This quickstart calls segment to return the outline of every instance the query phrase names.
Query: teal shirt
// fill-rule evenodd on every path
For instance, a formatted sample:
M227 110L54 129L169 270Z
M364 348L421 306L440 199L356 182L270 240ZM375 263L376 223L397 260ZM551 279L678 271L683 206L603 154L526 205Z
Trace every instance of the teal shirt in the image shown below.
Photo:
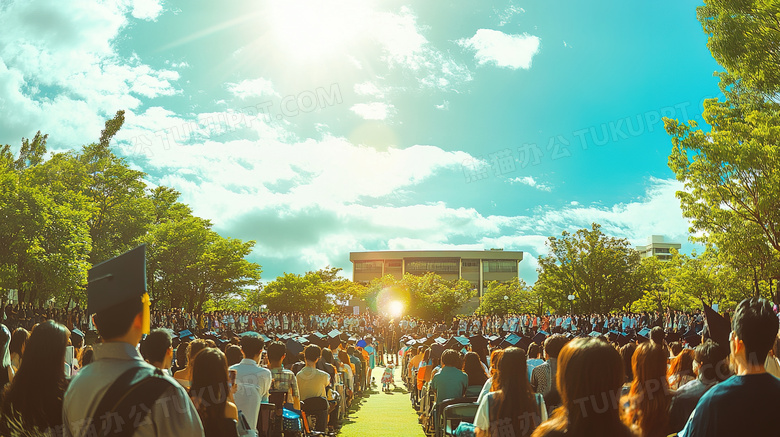
M430 385L436 392L435 401L437 405L444 400L462 397L468 385L468 376L463 372L455 367L445 366L440 372L433 376Z

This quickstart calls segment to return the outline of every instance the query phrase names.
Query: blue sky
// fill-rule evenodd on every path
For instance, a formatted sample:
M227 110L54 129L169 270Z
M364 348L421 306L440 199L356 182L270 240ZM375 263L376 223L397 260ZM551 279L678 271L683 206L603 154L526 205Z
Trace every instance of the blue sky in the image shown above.
M49 133L52 150L67 150L98 139L104 120L123 108L128 119L113 148L134 167L147 172L149 186L168 185L180 191L197 215L211 219L222 235L258 241L251 259L263 265L265 281L285 272L300 273L330 265L343 267L350 278L349 251L452 248L522 250L527 253L519 274L530 283L535 280L536 257L545 253L545 238L600 222L607 233L642 244L650 234L662 234L691 248L675 192L681 188L666 165L671 146L660 117L701 120L702 100L720 94L712 73L719 69L709 52L692 1L639 2L403 1L237 1L227 2L139 0L3 1L0 12L0 144L19 146L21 137L32 137L37 130Z

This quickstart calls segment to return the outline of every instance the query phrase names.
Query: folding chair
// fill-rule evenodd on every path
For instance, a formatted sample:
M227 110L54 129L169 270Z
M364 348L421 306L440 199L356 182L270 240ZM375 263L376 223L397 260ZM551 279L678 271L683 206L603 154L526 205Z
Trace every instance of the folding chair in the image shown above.
M466 422L473 423L475 418L478 407L476 401L471 403L461 403L449 405L444 408L441 413L443 425L442 428L444 436L454 436L454 432L460 423L461 422Z
M476 403L477 397L462 397L460 398L448 399L444 400L435 406L435 414L433 418L433 422L435 425L435 433L434 433L436 437L442 437L444 424L442 412L450 405L471 403Z
M269 403L274 406L274 413L273 419L268 422L273 424L273 426L269 428L268 435L270 437L278 437L282 435L282 419L283 407L287 400L288 391L282 390L269 390ZM262 411L262 404L261 406L261 413Z
M261 403L256 428L260 437L271 437L270 433L274 429L276 420L276 405L272 403Z
M319 436L325 433L321 431L313 431L311 418L315 418L313 425L316 427L325 428L327 431L327 414L329 407L327 399L320 397L313 397L302 401L301 404L301 410L303 414L304 431L304 435L309 436ZM316 415L320 414L325 413L325 423L321 424L317 423Z

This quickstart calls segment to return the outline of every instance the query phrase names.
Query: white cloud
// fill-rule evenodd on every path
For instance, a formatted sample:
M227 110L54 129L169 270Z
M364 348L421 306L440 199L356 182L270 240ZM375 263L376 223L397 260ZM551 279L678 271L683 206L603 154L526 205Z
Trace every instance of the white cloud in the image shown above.
M544 191L548 192L553 191L551 187L547 185L539 183L531 176L527 176L523 177L519 177L510 179L510 183L519 183Z
M134 0L133 5L132 16L139 19L154 21L162 12L163 8L160 0Z
M519 35L509 35L499 31L488 29L479 29L474 36L468 39L461 39L456 42L463 47L474 50L476 59L480 65L491 63L499 67L504 67L512 69L529 69L533 58L539 51L540 41L538 37L527 34Z
M386 120L394 108L393 105L381 102L374 102L370 103L362 103L354 105L349 109L364 119L369 120Z
M447 100L445 100L440 104L435 105L436 109L443 110L449 110L449 108L450 102Z
M245 80L238 83L226 83L229 92L240 99L244 99L253 97L272 96L278 95L277 94L274 89L273 83L269 80L264 78L258 78Z
M385 95L383 91L377 87L377 85L371 82L362 82L354 85L354 90L356 94L363 96L369 96L381 99L384 98Z
M516 15L527 12L523 8L515 5L511 3L505 9L500 11L496 11L497 16L500 20L499 22L499 26L503 26L511 22L512 18Z

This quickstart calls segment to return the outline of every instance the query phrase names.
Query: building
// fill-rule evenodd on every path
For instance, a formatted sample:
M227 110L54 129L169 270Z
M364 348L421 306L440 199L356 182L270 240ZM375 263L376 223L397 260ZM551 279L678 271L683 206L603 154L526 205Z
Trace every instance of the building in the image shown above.
M663 236L655 235L648 237L647 244L644 246L637 246L636 248L640 253L643 258L655 257L663 261L668 261L672 257L670 249L674 248L679 251L681 247L681 243L666 242Z
M518 264L523 258L523 251L505 251L500 248L481 251L390 251L350 252L350 260L353 264L353 282L367 283L374 279L390 274L399 279L406 273L422 275L428 272L433 272L448 280L464 279L469 281L481 296L486 284L492 281L508 281L518 276Z

